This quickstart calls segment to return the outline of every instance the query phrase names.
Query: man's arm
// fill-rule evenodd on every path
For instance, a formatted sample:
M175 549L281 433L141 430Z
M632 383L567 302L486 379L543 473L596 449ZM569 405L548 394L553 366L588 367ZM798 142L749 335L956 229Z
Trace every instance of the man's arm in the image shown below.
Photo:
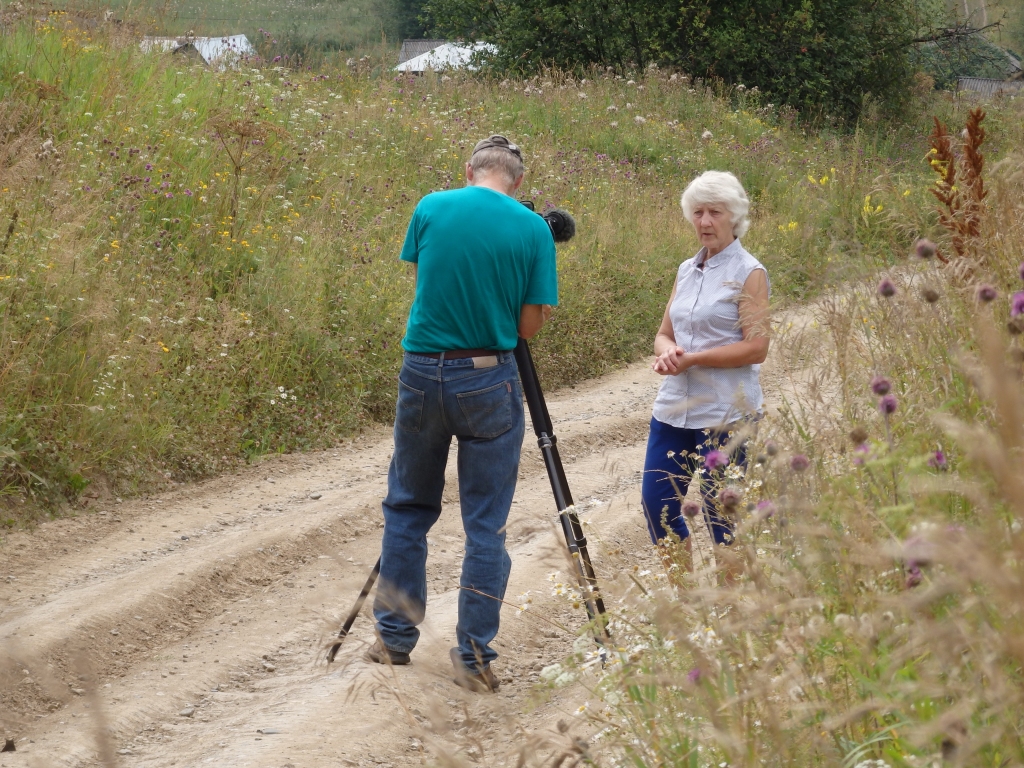
M520 318L518 330L519 336L527 340L533 337L543 326L551 316L552 312L552 306L547 304L543 305L537 304L524 304L521 308Z

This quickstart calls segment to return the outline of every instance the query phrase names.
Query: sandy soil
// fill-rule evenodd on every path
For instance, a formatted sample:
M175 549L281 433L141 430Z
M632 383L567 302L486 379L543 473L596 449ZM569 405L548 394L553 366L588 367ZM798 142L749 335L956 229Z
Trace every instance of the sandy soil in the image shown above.
M319 766L399 766L422 764L550 765L557 756L579 750L594 728L575 711L590 695L582 682L538 697L539 671L569 655L586 614L552 593L549 574L567 568L548 480L530 430L508 532L513 568L508 600L528 593L533 602L526 612L504 607L495 669L504 684L493 697L467 693L452 683L448 649L453 645L462 537L452 459L444 514L430 536L429 597L423 636L410 666L391 669L362 660L372 636L372 619L365 610L334 664L326 665L323 652L379 554L381 509L391 448L390 431L380 428L327 453L276 457L234 475L43 525L33 532L12 534L0 547L0 731L17 749L0 755L1 767L100 765L104 740L111 754L106 765L151 767L207 765L272 768ZM570 485L586 523L596 570L613 595L617 578L632 567L655 568L639 508L639 481L651 404L660 379L644 363L548 396ZM780 364L770 358L763 377L771 393Z

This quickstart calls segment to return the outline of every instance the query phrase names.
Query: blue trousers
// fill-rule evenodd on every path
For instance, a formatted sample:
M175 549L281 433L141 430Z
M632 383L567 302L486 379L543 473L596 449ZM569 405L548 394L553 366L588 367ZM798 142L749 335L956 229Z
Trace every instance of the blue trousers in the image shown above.
M721 472L712 473L703 468L703 463L699 459L727 444L729 427L719 430L690 429L675 427L652 418L646 455L642 485L642 504L650 535L655 543L669 535L670 530L684 541L690 534L682 509L682 501L692 481L698 481L703 503L703 517L714 542L718 544L728 544L732 542L733 527L731 522L718 513L715 497L722 483ZM731 455L731 463L746 467L746 450L745 445Z
M499 365L476 369L472 359L444 360L407 353L399 377L399 390L394 435L394 452L388 475L388 493L383 503L384 527L379 588L373 605L378 631L386 648L409 653L419 640L418 626L425 616L427 534L441 514L446 465L453 436L458 442L458 482L465 541L458 606L457 642L463 661L472 668L488 666L498 655L489 645L498 632L500 610L512 564L505 547L505 527L515 489L525 426L523 402L513 353L498 353Z

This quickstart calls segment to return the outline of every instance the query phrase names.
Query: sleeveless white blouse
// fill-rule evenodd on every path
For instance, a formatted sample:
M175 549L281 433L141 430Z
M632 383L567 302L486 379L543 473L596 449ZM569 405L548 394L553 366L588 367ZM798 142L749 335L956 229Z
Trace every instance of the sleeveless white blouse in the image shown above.
M701 266L707 252L704 248L694 257L682 263L677 273L675 298L668 310L677 344L687 352L698 352L742 341L738 302L744 282L755 269L767 270L736 240ZM702 429L724 426L748 415L762 413L763 398L759 380L760 365L754 364L735 368L711 368L695 366L680 374L665 377L653 406L653 417L659 421L679 428Z

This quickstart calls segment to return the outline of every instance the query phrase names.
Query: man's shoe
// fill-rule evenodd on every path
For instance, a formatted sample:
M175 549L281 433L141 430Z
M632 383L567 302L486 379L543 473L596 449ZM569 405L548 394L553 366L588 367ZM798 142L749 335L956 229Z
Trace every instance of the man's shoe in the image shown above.
M401 665L407 665L411 661L409 653L392 650L385 647L379 637L370 648L366 652L365 657L369 660L378 664Z
M459 650L456 646L450 650L450 656L455 671L454 682L464 688L479 693L496 692L500 685L489 666L478 672L472 671L463 661Z

